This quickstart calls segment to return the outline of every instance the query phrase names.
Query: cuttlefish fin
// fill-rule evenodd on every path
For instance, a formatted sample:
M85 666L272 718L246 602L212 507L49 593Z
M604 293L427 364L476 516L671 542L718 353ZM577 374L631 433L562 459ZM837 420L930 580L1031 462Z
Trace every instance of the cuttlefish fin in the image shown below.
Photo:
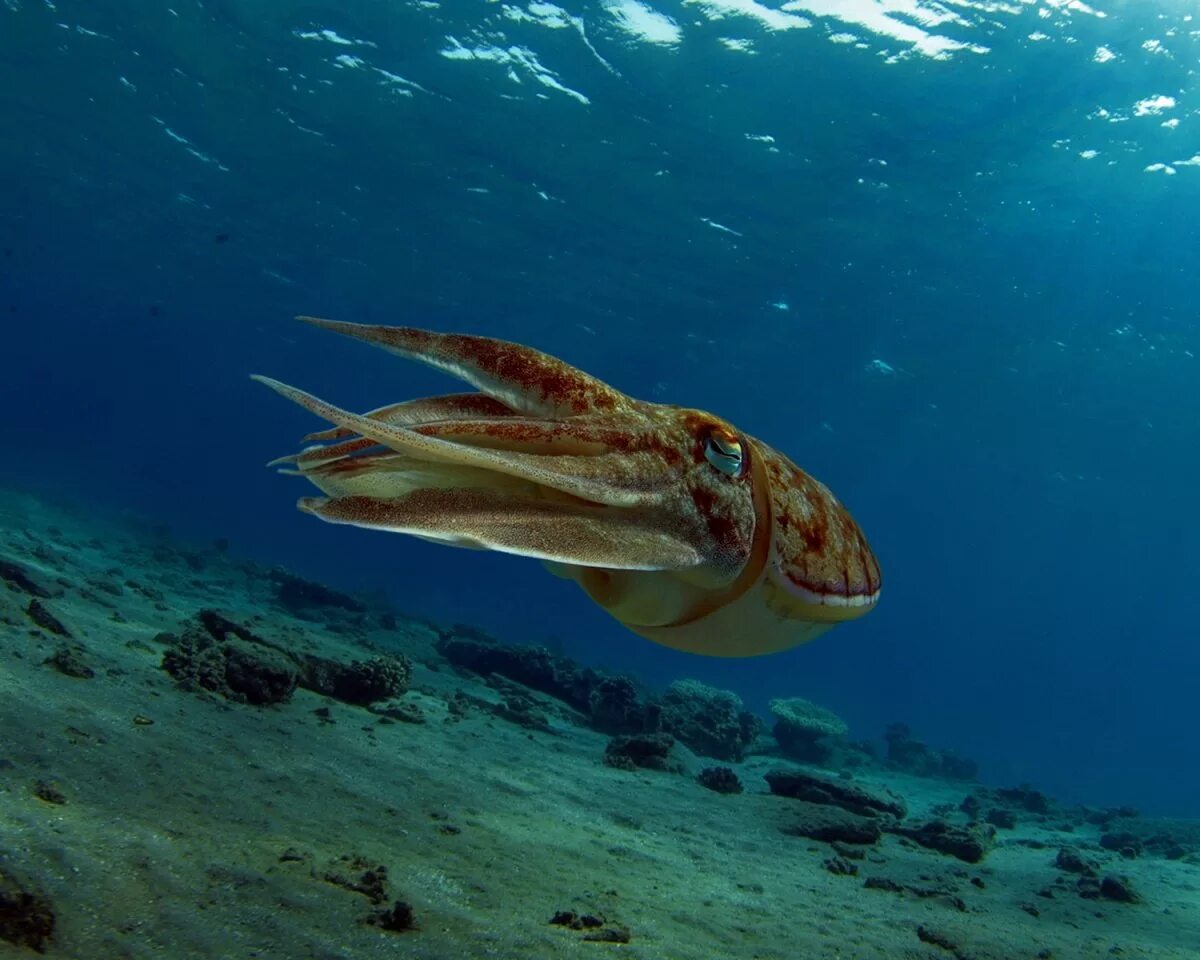
M320 417L397 452L428 461L476 467L513 477L595 503L617 506L632 506L657 503L663 492L661 486L670 477L655 475L653 461L647 460L644 469L615 470L612 458L622 459L622 455L541 454L473 446L449 441L343 410L303 391L266 377L254 374L253 378Z
M572 565L635 570L675 570L698 566L703 561L696 549L656 523L654 510L613 510L591 504L535 500L513 493L476 488L468 489L417 488L406 496L384 500L373 497L305 498L298 502L299 508L329 522L409 534L452 545L498 551Z
M415 328L359 324L302 316L305 322L374 344L400 356L427 364L459 378L508 407L526 415L559 419L594 412L614 412L632 407L635 401L601 381L549 355L520 344L478 336L438 333Z

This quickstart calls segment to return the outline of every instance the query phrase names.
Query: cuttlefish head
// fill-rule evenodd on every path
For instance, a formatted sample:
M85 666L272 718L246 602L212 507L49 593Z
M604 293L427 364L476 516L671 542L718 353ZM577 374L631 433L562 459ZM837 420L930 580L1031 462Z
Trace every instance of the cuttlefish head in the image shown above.
M555 574L576 580L592 599L633 631L670 647L718 656L747 656L781 650L810 639L837 622L860 616L876 604L880 583L879 567L858 526L827 489L778 453L717 416L696 410L638 401L544 353L516 344L487 338L302 318L318 326L355 337L460 377L479 391L406 401L357 415L266 377L255 378L334 425L305 438L321 442L275 462L309 479L326 496L301 499L299 507L327 521L405 533L441 543L540 558Z

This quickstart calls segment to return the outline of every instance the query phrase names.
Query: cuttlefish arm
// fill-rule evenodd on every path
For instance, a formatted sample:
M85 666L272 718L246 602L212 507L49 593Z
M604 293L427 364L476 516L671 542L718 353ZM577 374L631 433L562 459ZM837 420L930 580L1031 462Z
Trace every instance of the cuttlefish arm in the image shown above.
M405 533L429 540L540 558L557 574L576 580L594 601L635 632L678 649L721 656L745 656L785 649L872 608L879 595L879 567L858 527L829 491L771 448L707 412L638 401L555 358L525 346L489 338L303 318L312 324L346 334L456 375L482 392L412 400L357 415L272 379L255 378L333 425L306 438L333 441L275 461L312 481L326 496L300 500L300 508L328 521Z
M631 406L634 401L601 381L547 354L519 344L478 336L438 333L415 328L357 324L302 316L304 322L374 344L402 357L421 362L464 380L489 397L524 415L560 418L596 412L616 412Z
M253 378L313 413L386 448L419 461L489 471L548 490L612 506L654 505L665 491L662 477L629 469L599 439L601 435L582 422L564 430L559 424L525 420L453 421L425 425L423 429L383 421L345 411L291 386L257 375ZM497 447L483 444L483 440L497 441ZM506 440L518 449L501 447ZM303 463L303 452L296 460ZM374 466L384 465L376 459Z
M363 414L368 418L396 424L417 424L448 419L459 420L478 418L511 416L515 412L500 402L484 394L451 394L389 404ZM302 439L306 441L332 440L355 435L352 430L340 427L335 427L310 433Z

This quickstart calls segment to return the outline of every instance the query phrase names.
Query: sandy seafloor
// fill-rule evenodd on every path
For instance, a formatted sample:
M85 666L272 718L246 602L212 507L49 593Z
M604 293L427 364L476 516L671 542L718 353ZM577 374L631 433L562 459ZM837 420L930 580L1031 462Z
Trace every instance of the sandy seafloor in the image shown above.
M802 803L769 794L762 772L796 765L762 751L733 766L746 792L720 796L690 775L711 763L679 749L689 773L616 769L601 762L609 738L582 725L547 696L533 694L548 719L547 729L531 729L488 710L500 697L484 678L454 670L434 650L435 625L329 611L328 618L298 617L280 605L268 567L175 542L146 522L106 522L17 493L1 493L0 559L15 564L52 595L39 601L73 634L68 641L31 621L29 584L0 580L0 929L23 891L55 917L44 955L77 958L524 958L607 955L678 960L830 958L1200 958L1200 855L1125 857L1097 845L1100 827L1085 823L1018 822L977 865L939 854L887 833L856 862L857 876L832 873L830 845L784 833ZM396 703L419 706L425 723L388 722L377 713L300 689L284 704L260 707L181 690L163 668L160 636L204 608L214 608L297 650L348 661L397 650L414 661L411 688ZM878 765L855 770L852 783L900 794L916 820L938 805L958 805L972 785L910 776ZM1140 903L1081 898L1054 859L1068 843L1106 873L1128 876ZM559 910L594 915L629 942L592 941L583 930L548 922ZM410 903L416 928L395 933L363 921L397 899ZM44 661L65 645L94 676L70 677ZM35 956L32 947L0 940L0 955ZM377 864L387 868L372 905L367 888ZM1188 824L1158 825L1186 837Z

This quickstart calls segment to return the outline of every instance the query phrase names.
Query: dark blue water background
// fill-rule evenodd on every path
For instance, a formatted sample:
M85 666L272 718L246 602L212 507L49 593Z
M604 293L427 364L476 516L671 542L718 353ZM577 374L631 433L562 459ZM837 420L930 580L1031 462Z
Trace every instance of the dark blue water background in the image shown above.
M636 672L656 685L686 675L738 689L757 708L771 695L806 695L836 709L863 738L902 718L928 740L978 758L989 781L1029 780L1067 799L1200 815L1197 511L1200 191L1197 66L1199 24L1181 3L1108 3L1093 13L1065 3L915 4L886 23L987 49L937 51L827 16L799 26L774 7L657 3L679 30L677 41L653 43L623 27L611 4L573 2L568 10L475 3L61 0L2 0L0 13L0 311L4 328L0 480L86 501L98 512L148 514L188 537L230 536L236 549L351 588L386 587L404 611L478 624L512 640L561 642L576 657ZM761 661L709 661L676 654L629 635L535 563L322 524L291 509L306 485L262 468L315 423L246 378L266 372L355 409L456 388L443 377L291 321L296 312L506 336L551 351L637 396L712 409L780 448L834 488L867 530L886 572L880 609L802 649Z

